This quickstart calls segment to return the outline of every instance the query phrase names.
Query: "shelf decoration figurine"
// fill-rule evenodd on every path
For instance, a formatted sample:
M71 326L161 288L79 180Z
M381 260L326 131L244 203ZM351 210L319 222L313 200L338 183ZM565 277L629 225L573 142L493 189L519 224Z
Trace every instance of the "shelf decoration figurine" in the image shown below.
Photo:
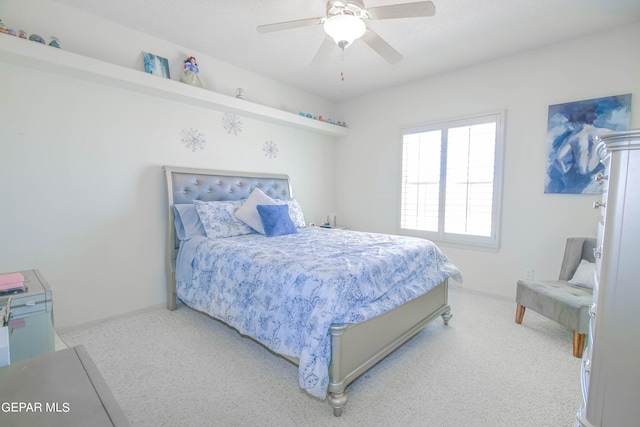
M302 117L310 118L316 120L324 122L342 127L347 127L347 126L346 122L342 121L334 121L333 119L329 118L325 118L322 116L315 116L309 113L305 113L301 111L299 114Z
M57 37L51 36L50 39L49 46L55 47L56 48L60 48L60 41Z
M29 36L29 40L33 41L38 43L45 44L45 42L43 38L39 35L34 33Z
M197 63L196 58L190 55L184 62L184 70L183 74L180 79L181 82L189 84L195 86L199 87L204 88L205 86L199 75L199 69Z

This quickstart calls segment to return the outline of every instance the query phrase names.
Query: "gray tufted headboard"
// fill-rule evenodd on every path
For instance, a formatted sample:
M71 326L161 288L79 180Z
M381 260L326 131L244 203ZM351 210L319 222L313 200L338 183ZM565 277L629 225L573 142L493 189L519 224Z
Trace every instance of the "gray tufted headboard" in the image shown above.
M166 248L167 298L167 309L175 310L176 299L175 264L179 245L174 224L174 204L191 203L195 200L210 201L237 200L246 199L255 187L259 188L266 194L273 198L286 199L293 197L288 175L277 174L236 172L176 167L164 166L165 179L167 192L167 225Z

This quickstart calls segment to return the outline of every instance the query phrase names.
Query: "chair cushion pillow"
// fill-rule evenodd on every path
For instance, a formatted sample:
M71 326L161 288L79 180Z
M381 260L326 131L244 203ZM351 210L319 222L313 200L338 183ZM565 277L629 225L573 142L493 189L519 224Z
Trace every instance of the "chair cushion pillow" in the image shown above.
M595 284L595 263L593 263L583 259L578 266L578 267L572 278L568 282L576 286L583 287L589 289L593 289Z

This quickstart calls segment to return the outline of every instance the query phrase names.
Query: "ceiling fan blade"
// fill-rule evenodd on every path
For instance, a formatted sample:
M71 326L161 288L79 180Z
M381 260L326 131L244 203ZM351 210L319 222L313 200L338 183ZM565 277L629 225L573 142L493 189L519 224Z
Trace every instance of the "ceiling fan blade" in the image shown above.
M367 30L361 39L368 45L386 61L390 64L395 64L399 62L403 59L403 56L383 39L376 33L369 29Z
M336 45L334 41L330 37L326 36L324 40L315 56L314 57L310 65L311 68L318 69L325 65L328 61L329 56L332 51Z
M409 18L414 17L426 17L435 15L435 5L430 1L422 1L420 2L408 3L377 7L367 8L367 11L370 18L378 20L383 19Z
M298 20L282 22L278 23L261 25L256 28L258 33L266 33L284 30L299 28L308 26L319 25L323 23L326 18L310 18Z

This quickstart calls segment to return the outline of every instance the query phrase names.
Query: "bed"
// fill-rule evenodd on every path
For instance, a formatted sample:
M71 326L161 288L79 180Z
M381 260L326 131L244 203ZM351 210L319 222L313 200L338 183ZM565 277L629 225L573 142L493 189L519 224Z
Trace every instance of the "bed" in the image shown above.
M422 239L305 226L287 175L221 171L164 166L167 195L167 232L166 245L167 309L175 310L178 297L186 305L220 320L298 366L300 387L313 396L328 401L335 416L340 416L347 401L346 388L354 380L419 332L431 321L441 315L446 326L452 316L448 300L448 279L461 280L460 272L433 243ZM287 208L296 230L276 237L268 237L255 231L235 233L232 237L211 238L210 211L197 211L207 232L185 237L184 226L190 221L183 211L223 206L239 215L239 208L247 204L255 189ZM231 306L236 301L242 301L240 306Z

